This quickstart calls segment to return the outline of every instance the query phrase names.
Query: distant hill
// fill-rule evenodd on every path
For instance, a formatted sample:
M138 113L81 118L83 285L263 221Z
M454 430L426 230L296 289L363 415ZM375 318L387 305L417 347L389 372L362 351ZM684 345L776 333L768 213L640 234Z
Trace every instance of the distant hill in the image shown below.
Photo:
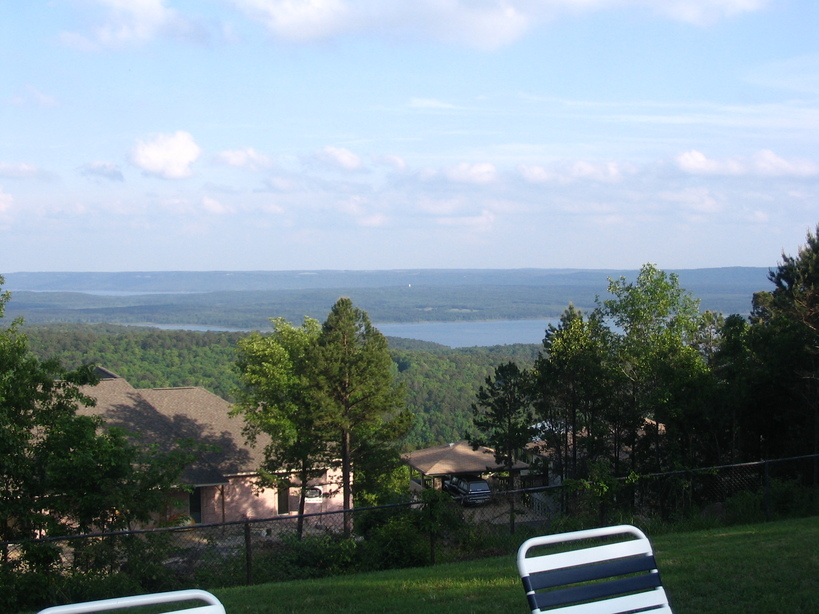
M594 307L596 297L605 298L609 278L636 278L635 270L526 269L445 269L437 270L347 271L297 271L50 273L31 272L5 273L5 288L14 295L7 308L7 316L23 316L29 322L92 322L206 325L230 328L266 328L270 317L281 316L298 323L306 315L322 320L338 296L349 296L377 322L407 322L546 318L559 316L569 303L587 311ZM745 267L676 270L682 286L701 300L702 308L726 313L748 314L753 293L769 288L768 269Z
M524 286L604 286L607 278L632 277L638 272L634 270L599 269L410 269L402 270L347 271L335 270L298 271L129 272L27 272L5 273L6 289L56 292L196 293L208 292L364 288L375 288L416 285L423 286L473 286L477 285ZM684 285L719 285L736 289L764 285L768 269L759 267L727 267L715 268L675 270Z

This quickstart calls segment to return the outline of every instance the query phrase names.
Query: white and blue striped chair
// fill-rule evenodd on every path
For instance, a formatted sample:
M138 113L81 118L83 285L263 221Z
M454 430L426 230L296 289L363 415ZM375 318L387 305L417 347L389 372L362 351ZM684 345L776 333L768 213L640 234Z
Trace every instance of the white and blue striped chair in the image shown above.
M206 591L195 589L184 590L108 599L89 602L50 607L40 611L38 614L83 614L109 611L113 610L151 605L176 603L194 601L200 601L206 604L198 607L168 611L163 614L226 614L225 609L216 597Z
M551 614L619 614L638 611L652 614L671 613L666 593L662 585L650 542L643 532L630 525L614 526L532 538L523 543L518 551L517 564L532 614L547 612ZM573 544L574 549L568 549L571 543L582 540L583 544ZM537 550L545 546L550 547L538 555ZM555 546L566 545L556 552Z

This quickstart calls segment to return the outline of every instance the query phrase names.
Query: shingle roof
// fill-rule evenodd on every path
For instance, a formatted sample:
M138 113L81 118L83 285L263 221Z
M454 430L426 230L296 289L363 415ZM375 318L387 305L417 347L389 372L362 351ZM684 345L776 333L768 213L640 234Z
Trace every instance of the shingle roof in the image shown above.
M81 408L78 413L101 416L108 425L121 427L144 443L159 445L160 449L168 450L179 440L190 439L209 447L182 475L182 482L195 485L225 483L226 476L254 472L261 465L264 442L251 449L246 443L242 433L243 419L229 416L230 403L201 387L136 389L124 379L105 369L97 369L101 378L98 386L84 387L83 392L96 400L96 407Z
M433 476L463 473L474 473L478 474L503 469L495 461L494 452L488 448L480 447L473 449L471 445L465 441L419 450L404 454L402 458L413 468L428 476ZM518 470L528 468L527 463L517 462L512 469Z

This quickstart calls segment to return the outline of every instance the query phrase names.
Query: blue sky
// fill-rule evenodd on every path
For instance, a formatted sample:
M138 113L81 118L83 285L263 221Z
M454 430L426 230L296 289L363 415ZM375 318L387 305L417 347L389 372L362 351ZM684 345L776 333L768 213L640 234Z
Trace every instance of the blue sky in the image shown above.
M783 251L794 254L819 218L819 2L812 0L29 0L0 0L0 272L39 271L237 270L453 268L636 268L649 261L663 268L776 265Z

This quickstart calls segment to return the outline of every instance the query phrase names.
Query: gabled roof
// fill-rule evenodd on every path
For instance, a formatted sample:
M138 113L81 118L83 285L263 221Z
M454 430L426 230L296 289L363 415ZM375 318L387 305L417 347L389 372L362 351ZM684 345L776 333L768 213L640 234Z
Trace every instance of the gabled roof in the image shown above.
M242 431L244 420L229 415L230 403L201 387L136 389L123 378L105 369L97 369L101 382L96 386L83 387L83 393L96 399L96 407L81 407L79 414L101 416L108 425L121 427L144 444L157 444L162 450L168 450L180 440L189 439L209 447L183 472L182 481L187 484L202 485L225 483L230 475L255 472L262 463L264 442L254 448L247 447Z
M488 472L501 470L504 468L495 462L494 452L490 449L482 446L475 449L466 441L459 442L418 450L401 455L405 462L415 469L428 476L468 473L478 474ZM527 463L517 462L512 468L516 470L528 468Z

